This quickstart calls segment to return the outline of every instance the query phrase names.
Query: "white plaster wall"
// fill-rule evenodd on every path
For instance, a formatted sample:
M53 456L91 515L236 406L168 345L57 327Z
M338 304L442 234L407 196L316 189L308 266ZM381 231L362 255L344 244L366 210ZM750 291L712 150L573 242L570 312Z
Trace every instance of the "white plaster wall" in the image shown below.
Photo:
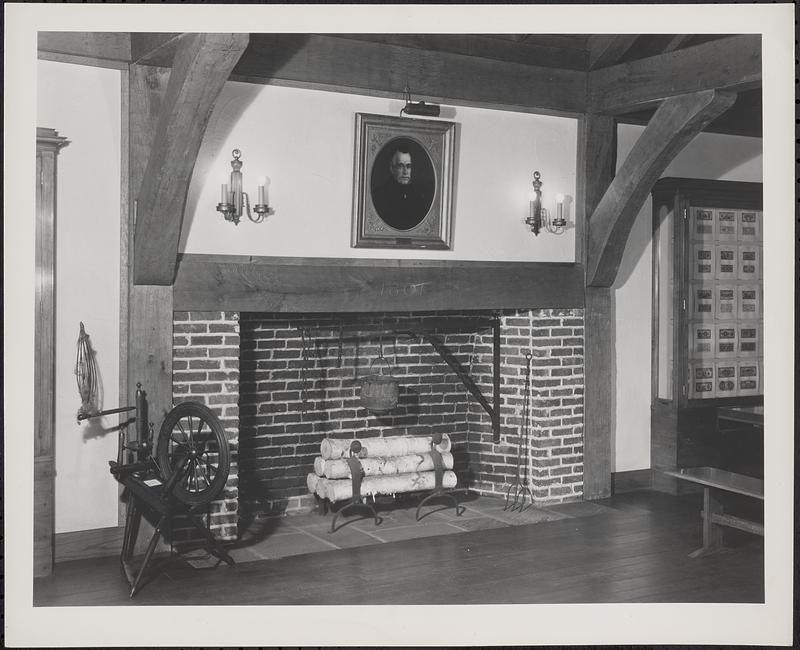
M615 472L650 468L650 456L652 261L651 234L652 202L649 197L638 216L629 237L615 286L616 330L616 389ZM671 163L662 176L758 182L762 182L762 139L703 133L696 137ZM621 124L618 129L618 168L623 162L645 127Z
M55 493L56 533L117 525L117 485L108 472L108 460L116 457L117 435L112 429L116 416L77 425L76 416L80 403L74 371L79 323L83 321L96 353L104 409L118 406L119 356L120 212L121 80L119 71L39 60L37 67L37 126L54 128L71 142L58 156L56 247L56 350L55 409L56 465Z
M354 152L354 125L356 112L398 116L402 101L314 90L227 82L215 106L198 157L188 195L180 250L190 253L317 257L395 257L462 260L574 261L574 227L561 236L541 234L536 238L524 224L533 171L541 171L545 207L555 212L554 194L561 193L574 198L575 185L577 122L573 119L463 107L443 106L442 119L458 123L454 242L452 251L394 251L350 248ZM228 182L232 149L241 149L245 188L253 197L258 176L270 177L269 202L277 212L265 223L256 225L245 220L237 226L225 222L215 208L220 199L220 184Z

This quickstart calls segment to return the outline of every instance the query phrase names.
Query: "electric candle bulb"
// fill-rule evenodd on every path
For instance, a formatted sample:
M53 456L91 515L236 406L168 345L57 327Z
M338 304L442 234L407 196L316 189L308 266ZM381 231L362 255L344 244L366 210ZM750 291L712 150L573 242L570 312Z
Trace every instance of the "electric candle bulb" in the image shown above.
M224 204L228 202L228 185L226 184L222 184L221 187L221 200L220 202Z
M261 176L257 178L258 194L258 204L265 205L267 204L266 195L266 186L269 180L266 176Z
M556 194L555 198L557 206L557 219L562 222L563 218L563 205L565 197L564 195L559 193L560 194Z

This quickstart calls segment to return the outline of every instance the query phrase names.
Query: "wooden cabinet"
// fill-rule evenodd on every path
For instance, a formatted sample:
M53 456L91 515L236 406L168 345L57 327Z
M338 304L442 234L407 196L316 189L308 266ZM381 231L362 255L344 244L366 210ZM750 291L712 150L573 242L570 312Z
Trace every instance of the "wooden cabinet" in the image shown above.
M651 462L654 487L676 491L676 482L659 470L708 465L738 471L744 469L731 451L736 446L717 430L717 408L727 406L749 406L763 404L762 185L753 183L663 178L653 188L653 372L651 422ZM750 473L763 474L763 468L749 467ZM750 450L746 455L764 450Z
M54 432L55 388L55 244L56 194L56 163L58 152L68 141L51 129L37 128L36 185L35 297L34 414L34 564L33 571L35 577L50 575L53 566L55 450Z

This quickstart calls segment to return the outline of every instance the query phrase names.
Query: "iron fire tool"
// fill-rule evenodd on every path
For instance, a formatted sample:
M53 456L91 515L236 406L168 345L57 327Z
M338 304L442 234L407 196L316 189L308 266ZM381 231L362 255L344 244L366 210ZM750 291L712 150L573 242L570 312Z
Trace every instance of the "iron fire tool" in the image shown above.
M369 511L374 519L376 527L382 522L382 518L377 514L375 508L362 500L361 491L361 485L364 471L360 461L357 456L362 450L362 444L357 440L353 440L350 445L349 456L346 460L350 470L352 485L352 498L340 510L336 512L332 520L330 532L336 532L335 524L339 516L343 514L348 510L353 510L360 509Z
M508 488L504 507L504 511L513 510L523 511L533 503L533 495L528 483L527 470L527 462L523 471L522 466L522 450L528 448L529 421L531 364L532 355L529 351L525 356L527 364L523 400L523 423L518 444L516 471L516 483ZM525 507L525 497L528 493L531 502ZM513 491L513 501L510 499Z
M444 465L441 453L435 447L442 442L443 438L442 433L436 433L432 435L430 451L434 465L435 477L435 486L429 495L426 496L418 505L415 517L418 522L421 518L419 514L422 507L429 501L438 498L443 498L452 501L454 507L456 512L456 516L460 516L465 510L464 506L460 506L454 495L455 491L445 490L443 486Z

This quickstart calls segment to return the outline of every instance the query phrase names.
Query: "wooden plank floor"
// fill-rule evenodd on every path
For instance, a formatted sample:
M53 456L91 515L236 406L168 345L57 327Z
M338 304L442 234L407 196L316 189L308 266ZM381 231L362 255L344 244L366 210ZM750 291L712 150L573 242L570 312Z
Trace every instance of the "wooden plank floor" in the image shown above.
M675 497L653 492L634 492L602 501L601 514L523 525L436 536L205 569L194 569L179 561L170 562L131 600L116 557L58 564L53 576L35 581L34 604L40 606L121 605L234 605L429 604L690 602L764 602L763 539L733 530L726 533L726 550L708 557L692 559L687 555L702 544L698 494Z

